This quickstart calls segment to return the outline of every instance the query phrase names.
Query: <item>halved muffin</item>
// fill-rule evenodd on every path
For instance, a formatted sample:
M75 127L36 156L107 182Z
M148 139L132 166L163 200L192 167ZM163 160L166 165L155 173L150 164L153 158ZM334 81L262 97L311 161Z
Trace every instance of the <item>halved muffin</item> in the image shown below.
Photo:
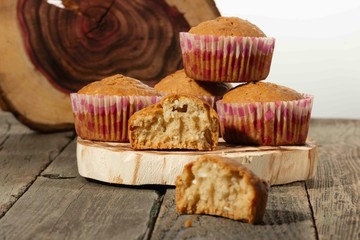
M206 102L194 96L178 95L167 95L159 103L147 107L135 113L129 120L129 137L131 147L135 149L178 149L201 150L214 150L218 144L219 132L219 125L218 116L215 110Z

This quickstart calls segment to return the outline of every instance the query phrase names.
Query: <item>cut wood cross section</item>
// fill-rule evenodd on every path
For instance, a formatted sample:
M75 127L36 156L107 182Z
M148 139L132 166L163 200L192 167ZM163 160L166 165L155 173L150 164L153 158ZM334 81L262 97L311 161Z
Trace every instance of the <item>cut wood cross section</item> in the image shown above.
M139 79L151 86L165 76L179 69L182 65L179 42L179 31L188 31L190 27L203 21L215 18L220 15L213 1L209 0L186 1L178 0L138 0L134 1L122 0L62 0L64 8L60 8L43 0L3 0L0 4L1 13L0 18L1 23L0 54L3 59L0 63L0 107L12 112L20 120L31 128L43 132L73 129L73 119L69 94L78 90L83 86L93 81L118 73Z
M231 158L243 164L261 178L267 181L272 185L284 184L308 179L312 178L315 174L318 159L317 152L317 145L315 141L308 140L306 144L302 146L284 146L274 147L268 146L254 147L230 145L220 139L218 147L215 151L138 151L132 150L129 143L121 143L101 142L86 140L78 138L77 143L77 164L80 175L84 177L110 183L133 185L155 184L168 185L175 185L176 177L182 173L184 165L205 154L218 155Z

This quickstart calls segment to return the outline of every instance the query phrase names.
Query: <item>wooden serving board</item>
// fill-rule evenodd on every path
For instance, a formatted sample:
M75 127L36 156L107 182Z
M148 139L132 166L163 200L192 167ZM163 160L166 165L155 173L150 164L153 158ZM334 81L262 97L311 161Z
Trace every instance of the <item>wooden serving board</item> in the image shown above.
M261 178L267 181L272 185L284 184L296 181L300 181L312 178L315 174L318 158L316 141L308 140L304 146L283 146L275 147L267 146L255 147L231 145L226 143L221 139L216 151L136 151L132 149L128 143L99 142L86 140L78 138L77 143L77 162L79 173L83 177L97 180L109 183L133 185L155 184L168 185L175 185L176 177L181 174L184 166L188 163L205 154L214 155L219 155L231 158L243 164Z

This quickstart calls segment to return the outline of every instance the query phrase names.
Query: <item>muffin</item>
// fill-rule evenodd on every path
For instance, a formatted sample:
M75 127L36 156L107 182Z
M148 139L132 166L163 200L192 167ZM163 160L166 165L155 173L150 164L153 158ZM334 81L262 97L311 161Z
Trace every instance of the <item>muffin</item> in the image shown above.
M268 37L255 25L246 20L235 17L219 17L215 19L203 22L196 26L191 28L188 32L180 32L180 41L184 68L187 75L192 78L198 80L224 82L246 82L263 80L268 76L272 59L273 51L276 39Z
M198 97L208 102L211 106L215 107L215 102L221 98L224 94L232 88L232 85L229 83L221 83L201 81L197 81L187 76L183 68L170 75L169 75L159 81L154 87L154 89L163 94L180 94L194 96Z
M247 222L252 224L261 222L265 211L268 197L269 185L244 166L232 159L216 156L205 155L184 166L183 174L177 177L176 184L176 208L179 213L184 214L210 214Z
M217 102L217 109L220 121L220 128L222 136L226 142L231 143L245 145L270 145L274 146L285 145L301 145L306 142L310 121L313 100L313 96L306 94L302 94L290 88L267 82L252 82L240 85L226 93L222 100Z
M133 149L171 149L206 150L214 150L218 145L219 124L218 115L214 109L206 102L194 96L178 95L167 95L159 103L147 107L133 114L129 120L128 128L129 134L130 144Z
M103 80L93 82L85 86L76 93L70 94L71 98L75 127L78 136L84 139L103 141L107 141L128 142L128 134L127 129L129 117L135 112L147 106L158 102L161 98L156 90L136 79L117 74L103 79Z

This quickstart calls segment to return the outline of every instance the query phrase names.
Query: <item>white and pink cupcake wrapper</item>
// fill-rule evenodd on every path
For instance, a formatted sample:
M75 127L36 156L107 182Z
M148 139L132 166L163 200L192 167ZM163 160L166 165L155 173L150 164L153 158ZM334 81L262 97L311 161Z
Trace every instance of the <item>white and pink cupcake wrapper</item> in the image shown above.
M160 96L114 96L90 95L74 93L70 94L73 113L75 121L75 128L77 133L81 138L102 141L109 141L128 142L128 120L132 114L147 106L154 104L160 101L162 97Z
M248 103L223 103L221 100L217 102L217 111L219 115L221 132L222 136L226 142L231 143L245 145L300 145L305 143L308 133L313 102L313 95L303 94L303 99L291 101L283 101L260 103L262 102Z
M206 102L212 107L215 109L216 109L216 102L221 99L221 96L198 96L198 98L199 98Z
M266 37L250 37L228 36L199 35L186 32L180 32L180 43L182 54L184 68L187 75L192 78L197 80L231 82L246 82L263 80L268 76L270 69L275 43L275 39Z

